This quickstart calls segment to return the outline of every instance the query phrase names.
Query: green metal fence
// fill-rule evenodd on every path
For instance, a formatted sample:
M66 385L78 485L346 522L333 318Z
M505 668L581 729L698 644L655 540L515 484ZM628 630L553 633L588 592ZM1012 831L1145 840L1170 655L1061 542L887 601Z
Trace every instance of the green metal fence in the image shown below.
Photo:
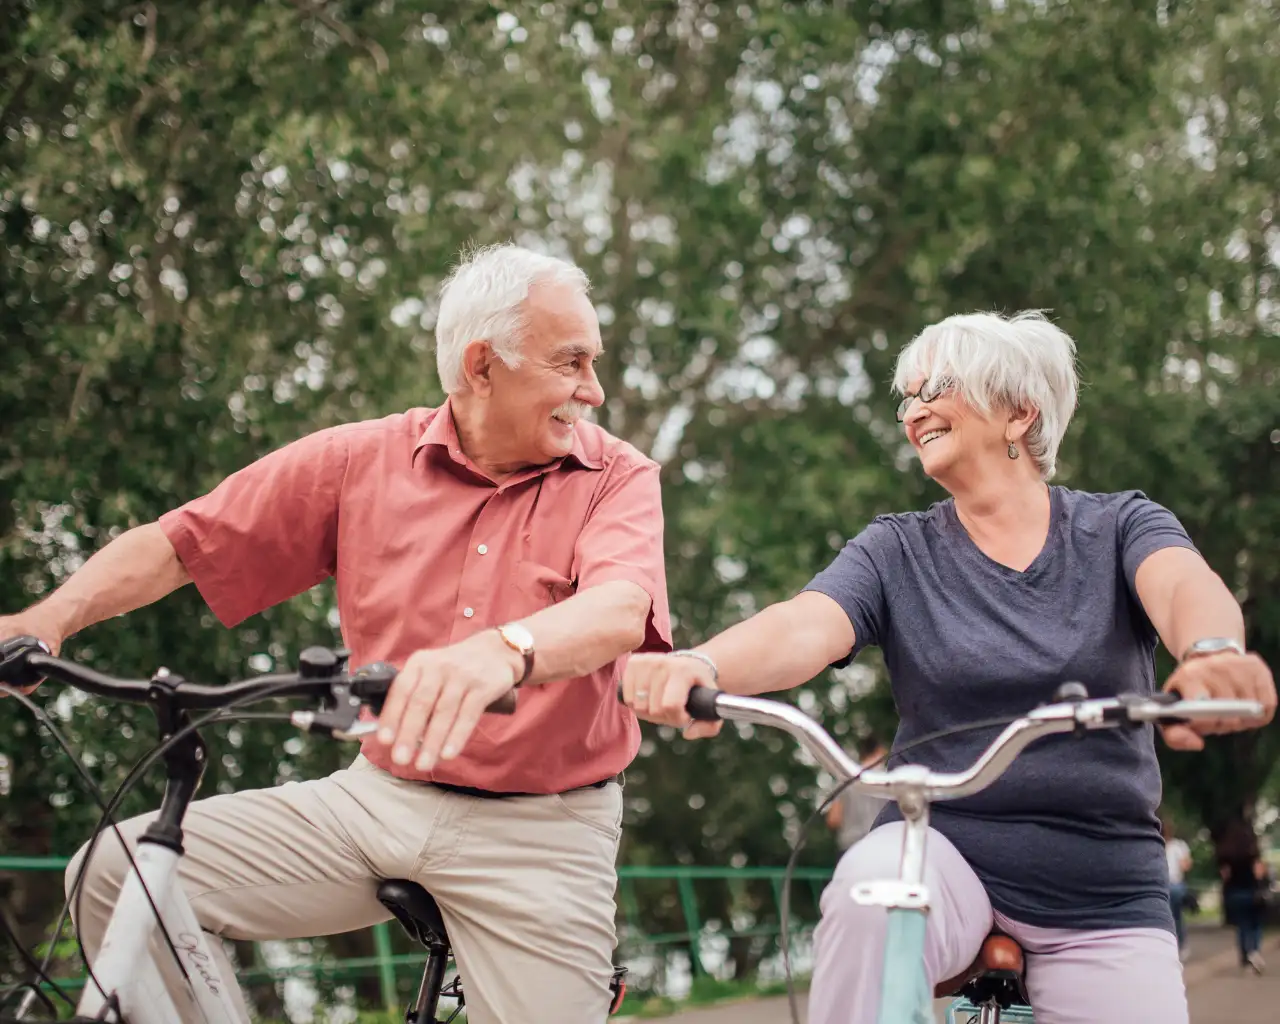
M622 938L619 951L623 959L638 950L685 947L694 977L704 973L703 950L706 934L695 884L726 883L735 892L752 883L767 882L772 891L775 911L780 909L785 871L782 867L717 868L698 866L621 866L619 870L618 904ZM397 975L420 972L424 958L421 952L394 954L390 924L384 923L372 927L375 956L311 962L283 968L253 968L241 971L239 978L246 983L300 976L322 977L332 982L374 975L378 976L384 1006L393 1010L399 1003ZM683 926L681 930L649 935L643 931L637 883L673 883ZM831 876L831 869L800 867L793 872L792 906L807 893L810 905L816 904L822 887ZM66 857L0 856L0 871L64 871L68 861ZM779 924L768 921L747 928L717 930L718 938L778 937ZM68 991L83 986L84 978L58 981Z

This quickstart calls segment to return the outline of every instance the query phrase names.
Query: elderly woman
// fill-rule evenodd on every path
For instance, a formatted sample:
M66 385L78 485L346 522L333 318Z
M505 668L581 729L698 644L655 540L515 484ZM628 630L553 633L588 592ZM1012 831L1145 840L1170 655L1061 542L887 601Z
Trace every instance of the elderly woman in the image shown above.
M688 727L683 704L692 685L713 685L740 695L793 688L872 644L882 648L900 717L895 747L935 730L1032 708L1064 681L1079 680L1096 696L1155 689L1154 651L1159 638L1181 663L1165 685L1185 695L1260 699L1273 713L1276 689L1266 664L1245 650L1242 614L1230 591L1204 561L1173 514L1136 491L1097 495L1050 485L1060 444L1076 403L1075 345L1066 334L1035 312L1009 318L988 314L951 317L924 330L899 356L893 387L903 396L897 414L925 472L951 495L924 511L877 516L796 597L768 608L690 652L632 657L624 676L625 701L647 720ZM1016 938L1028 953L1028 990L1040 1024L1116 1024L1137 1021L1186 1022L1188 1013L1168 897L1168 879L1157 809L1162 789L1152 729L1044 740L1028 749L995 785L974 797L933 807L926 880L932 895L925 966L932 985L966 969L994 924ZM814 1024L876 1020L886 915L846 898L852 882L896 876L903 828L896 806L888 803L872 832L844 855L823 898L809 1015ZM994 736L991 730L954 735L913 750L910 758L940 771L967 768ZM1201 749L1201 733L1243 728L1237 720L1166 728L1165 741L1179 750ZM695 723L689 736L711 735L720 726Z

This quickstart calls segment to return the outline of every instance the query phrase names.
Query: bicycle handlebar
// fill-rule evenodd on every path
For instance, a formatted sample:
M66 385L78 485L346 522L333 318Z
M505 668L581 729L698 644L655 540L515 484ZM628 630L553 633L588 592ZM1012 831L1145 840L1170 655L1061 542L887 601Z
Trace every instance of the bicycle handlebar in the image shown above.
M298 672L266 674L217 686L190 682L161 669L150 680L132 680L114 677L51 654L45 644L31 637L18 637L0 643L0 682L16 687L36 685L46 676L103 698L145 705L166 699L183 710L208 710L269 699L317 695L322 705L337 705L334 713L303 711L292 715L293 724L308 731L322 730L339 739L356 738L373 730L373 723L354 723L360 707L367 705L377 714L399 671L395 666L379 662L348 673L345 652L319 647L306 648L300 655ZM485 709L488 713L512 714L517 706L514 688Z
M685 708L693 719L707 721L722 719L780 728L796 738L822 766L840 782L853 778L852 786L883 798L922 797L929 801L960 799L977 793L994 783L1022 751L1035 740L1052 734L1137 725L1159 721L1170 723L1217 718L1262 718L1266 712L1258 701L1219 699L1185 700L1173 693L1065 700L1039 707L1010 723L969 768L959 772L936 772L915 763L892 769L864 769L855 762L818 723L793 706L774 700L737 696L698 685L691 690Z

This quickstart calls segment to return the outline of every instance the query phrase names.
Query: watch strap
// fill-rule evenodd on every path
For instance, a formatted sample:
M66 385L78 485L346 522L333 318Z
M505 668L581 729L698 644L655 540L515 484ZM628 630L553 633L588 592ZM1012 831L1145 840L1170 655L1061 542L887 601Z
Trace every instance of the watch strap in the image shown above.
M1226 637L1208 637L1193 642L1183 653L1179 661L1225 653L1232 653L1242 655L1246 653L1244 646L1234 638Z

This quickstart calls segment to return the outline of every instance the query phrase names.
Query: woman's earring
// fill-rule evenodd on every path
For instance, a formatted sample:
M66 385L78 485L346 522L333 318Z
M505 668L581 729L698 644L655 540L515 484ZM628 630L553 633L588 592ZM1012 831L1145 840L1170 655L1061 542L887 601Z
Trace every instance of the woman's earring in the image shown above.
M1019 458L1019 452L1014 442L1011 440L1008 444L1008 456L1011 460L1015 460Z

